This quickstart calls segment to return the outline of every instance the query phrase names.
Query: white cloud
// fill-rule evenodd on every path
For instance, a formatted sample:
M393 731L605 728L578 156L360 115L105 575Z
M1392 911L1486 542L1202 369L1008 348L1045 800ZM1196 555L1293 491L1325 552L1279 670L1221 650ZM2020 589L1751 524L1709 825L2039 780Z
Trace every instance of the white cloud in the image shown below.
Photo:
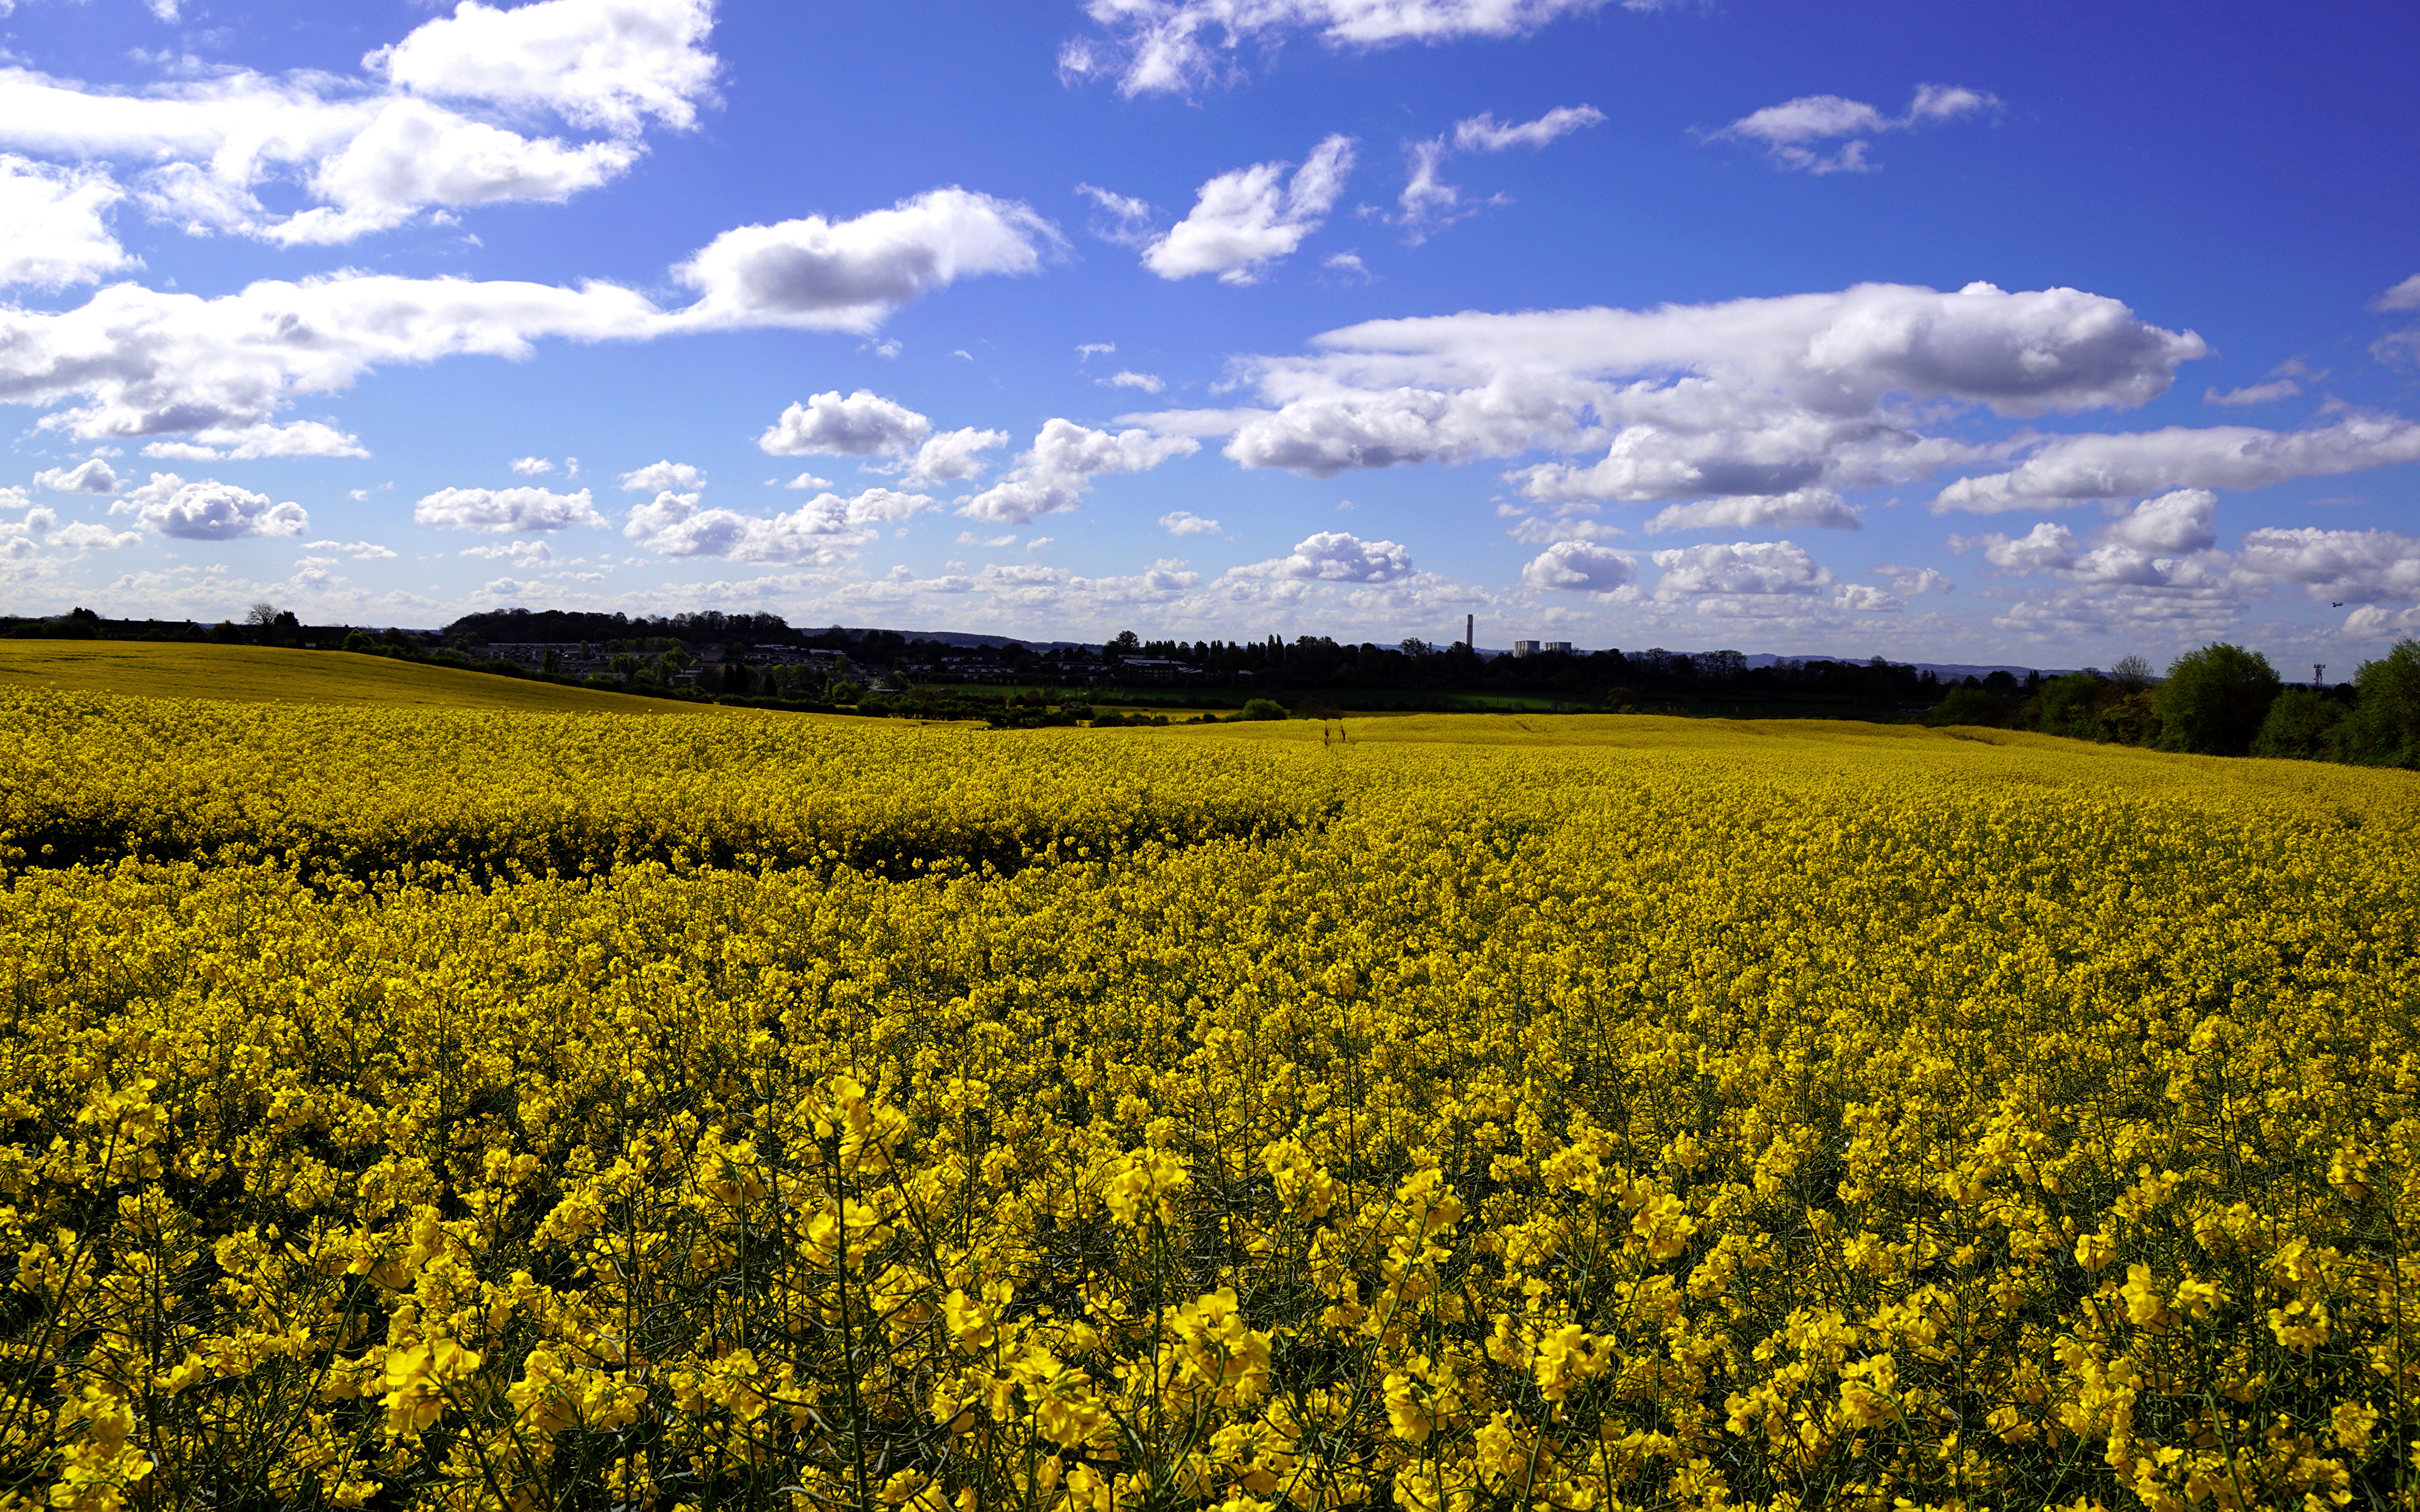
M1931 506L1936 513L1954 508L1984 513L2141 494L2180 487L2251 489L2298 478L2333 475L2420 460L2420 424L2398 416L2355 411L2327 424L2283 432L2242 426L2170 427L2149 432L2062 436L2040 444L2024 463L2009 472L1958 480L1940 491Z
M802 471L780 486L792 490L821 489L830 487L830 481L808 471Z
M1932 568L1914 568L1885 564L1872 569L1875 575L1884 579L1895 593L1909 596L1916 596L1930 592L1947 594L1953 592L1955 585L1946 575Z
M1645 527L1650 534L1677 530L1741 530L1792 525L1852 530L1862 529L1861 517L1833 490L1809 487L1780 495L1743 495L1669 506L1658 513Z
M1165 381L1154 375L1129 370L1122 370L1101 381L1108 386L1139 390L1144 393L1156 394L1165 388Z
M1832 584L1832 575L1801 548L1786 540L1777 542L1745 542L1703 545L1652 553L1652 560L1662 572L1654 596L1667 602L1685 595L1756 596L1811 594Z
M1373 281L1373 277L1361 257L1356 253L1348 251L1332 255L1323 260L1322 265L1326 270L1354 276L1365 283Z
M1454 144L1459 149L1499 152L1514 147L1544 147L1565 134L1604 122L1605 115L1590 105L1554 108L1534 120L1518 124L1498 124L1490 112L1456 122L1453 134Z
M80 307L54 313L0 306L0 402L35 405L85 401L41 423L91 440L194 432L225 455L363 455L353 439L314 423L263 428L271 415L299 393L342 390L375 367L468 354L525 358L538 339L641 340L730 324L848 324L876 319L896 301L976 265L916 238L934 224L894 209L828 226L822 249L760 245L752 252L719 241L691 269L711 262L708 297L686 310L664 311L636 291L596 282L572 289L528 283L346 273L294 282L259 281L234 294L209 298L119 284L102 288ZM981 198L948 190L924 200Z
M1762 146L1776 167L1818 174L1871 171L1868 139L1875 134L1989 113L1999 109L1999 101L1989 94L1962 87L1925 85L1918 87L1904 116L1891 117L1867 103L1833 95L1803 97L1761 109L1711 134L1713 139L1746 140ZM1817 145L1840 138L1850 138L1838 150L1827 153Z
M1179 510L1159 516L1157 522L1160 528L1174 535L1182 536L1218 532L1222 528L1218 520L1206 518L1189 511Z
M309 526L307 512L292 501L275 502L266 496L210 479L189 483L173 473L152 473L150 482L112 503L110 514L132 513L138 525L161 535L180 539L217 541L251 536L292 536L303 533Z
M520 476L537 476L553 471L555 465L551 459L533 455L516 458L509 463L510 471Z
M1231 569L1228 577L1243 579L1285 579L1340 583L1382 584L1406 578L1414 571L1409 550L1391 541L1365 541L1347 532L1323 531L1299 541L1288 556Z
M758 439L759 449L775 455L867 455L912 451L924 440L931 427L927 417L861 388L845 398L836 391L815 394L802 404L794 401Z
M980 454L1008 443L1011 436L1005 430L967 427L932 435L918 447L907 469L906 480L915 483L967 480L978 477L987 465Z
M625 491L655 492L668 489L695 488L704 485L704 475L693 466L663 459L620 475L618 486Z
M1239 285L1254 283L1268 265L1293 253L1305 238L1319 228L1341 193L1354 162L1353 139L1337 133L1321 141L1287 184L1279 183L1287 164L1280 162L1264 162L1217 176L1203 184L1192 212L1144 251L1143 265L1164 279L1174 280L1203 273L1217 273L1222 282Z
M496 532L547 532L575 527L606 528L609 522L596 510L590 490L585 487L574 493L556 493L535 486L498 489L447 487L421 498L414 506L414 523L423 527Z
M457 554L463 557L495 560L508 560L514 567L524 570L551 563L554 559L551 548L543 540L515 541L465 548Z
M648 118L676 129L694 126L698 103L709 98L719 61L705 47L712 26L712 0L545 0L503 10L466 0L450 16L424 23L399 43L365 57L365 67L401 88L424 97L467 99L510 107L549 111L579 126L620 132L635 131Z
M1431 44L1466 39L1524 37L1563 17L1600 10L1608 0L1087 0L1086 13L1107 35L1069 42L1059 54L1061 72L1069 79L1113 78L1122 95L1192 92L1225 71L1225 56L1248 42L1278 43L1290 32L1312 32L1331 47L1372 48L1414 41ZM1623 0L1624 9L1659 9L1664 0Z
M1080 364L1094 355L1113 355L1117 349L1114 343L1088 343L1079 345L1075 349L1078 356Z
M319 422L293 422L283 424L258 423L247 425L207 426L194 432L192 441L148 443L141 450L145 456L203 461L251 460L271 457L367 457L369 454L356 437Z
M1158 213L1155 206L1138 197L1124 195L1086 182L1076 185L1077 192L1092 201L1101 213L1094 218L1089 229L1098 239L1140 252L1150 245L1157 234ZM1115 351L1114 344L1089 344L1078 347L1078 357Z
M2381 530L2269 529L2247 532L2238 561L2246 572L2268 580L2302 585L2313 599L2366 605L2420 598L2420 538Z
M847 558L879 537L877 527L939 507L927 496L875 487L850 499L826 493L805 501L794 510L770 517L746 516L728 509L700 510L698 494L659 493L652 502L632 510L623 533L659 556L722 558L746 562L826 564Z
M47 154L141 165L140 196L153 211L194 231L230 230L292 244L342 241L403 224L427 211L508 200L559 200L623 175L644 151L637 134L647 121L686 130L709 94L717 61L704 47L712 19L706 0L546 0L506 10L468 3L365 57L363 76L299 72L280 78L237 69L125 92L101 90L18 69L0 69L0 143ZM435 102L463 100L527 124L549 116L604 137L583 143L521 133ZM273 183L299 189L316 203L282 217L265 207L259 192Z
M36 472L33 482L39 486L59 492L105 495L116 491L119 481L105 460L95 456L71 469L48 469Z
M1554 543L1523 568L1522 581L1531 589L1598 593L1615 592L1635 582L1637 560L1629 554L1581 540L1565 540Z
M105 526L95 522L77 521L61 528L48 537L52 545L65 550L118 549L138 545L142 537L138 532L114 532Z
M1852 612L1898 612L1905 608L1900 599L1879 588L1865 584L1844 583L1837 588L1831 601L1833 607Z
M1901 285L1863 285L1841 292L1632 311L1601 308L1373 321L1319 335L1311 356L1257 359L1241 369L1271 408L1140 416L1161 431L1232 435L1225 455L1248 467L1286 467L1323 477L1346 469L1514 455L1532 448L1605 451L1594 465L1544 464L1512 474L1527 495L1541 501L1687 500L1714 495L1769 496L1895 483L2005 450L1921 430L1959 406L2015 416L2149 402L2168 388L2175 365L2207 351L2200 338L2147 325L2118 301L2071 289L2011 293L1979 283L1951 293Z
M1115 433L1089 428L1056 417L1044 424L1031 450L1019 456L1016 468L990 488L960 504L957 512L963 517L1021 526L1035 517L1076 509L1094 478L1106 473L1147 471L1171 458L1197 452L1198 442L1187 437L1159 436L1137 427Z
M139 264L117 242L102 217L124 194L106 173L39 164L12 154L0 154L0 285L57 288L91 281Z
M346 543L329 540L303 543L304 549L333 551L349 555L354 560L391 560L397 556L396 552L379 544L364 541Z
M2343 629L2350 637L2383 639L2389 635L2399 636L2420 633L2420 607L2397 611L2390 610L2375 605L2364 605L2349 612Z
M978 536L971 531L961 531L954 543L959 546L991 549L1001 548L1016 544L1016 534L1010 532L987 537Z
M2213 386L2206 389L2204 402L2214 406L2242 407L2265 404L2297 396L2304 392L2301 384L2289 377L2256 385L2241 387L2222 393Z
M2215 547L2215 496L2206 489L2180 489L2140 502L2102 532L2107 539L2145 551L2180 554L2207 550Z
M2384 291L2373 302L2372 308L2382 312L2420 309L2420 273L2415 273Z
M1398 223L1405 228L1405 240L1417 246L1431 233L1476 212L1476 208L1464 206L1458 186L1444 182L1438 169L1447 146L1441 137L1406 144L1406 151L1411 164L1404 188L1400 194Z
M1031 273L1039 270L1044 249L1059 243L1057 229L1025 206L954 187L931 191L849 221L834 223L819 216L725 231L673 272L675 278L700 292L700 300L675 318L685 328L721 329L774 325L869 333L894 309L966 275Z

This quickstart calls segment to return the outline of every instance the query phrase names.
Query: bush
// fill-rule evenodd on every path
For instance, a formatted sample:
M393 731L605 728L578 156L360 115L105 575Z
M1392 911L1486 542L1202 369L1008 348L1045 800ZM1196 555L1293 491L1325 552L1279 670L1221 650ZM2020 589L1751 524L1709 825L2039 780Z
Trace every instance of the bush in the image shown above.
M2044 684L2040 693L2038 729L2043 733L2090 739L2097 724L2097 705L2107 685L2091 672L2077 672L2055 678Z
M341 645L343 651L360 654L377 654L380 649L378 641L364 632L357 629L348 632Z
M1256 698L1246 702L1237 717L1241 720L1283 720L1290 717L1284 707L1272 700Z
M2005 706L1999 698L1983 687L1954 687L1927 717L1927 723L1935 726L1956 725L1998 726L2005 717Z
M2283 687L2273 702L2249 749L2257 757L2305 760L2337 760L2346 711L2341 703L2316 689L2300 686Z
M2161 722L2158 748L2191 753L2238 756L2247 754L2283 685L2265 656L2230 643L2214 643L2179 656L2153 695L2153 708Z

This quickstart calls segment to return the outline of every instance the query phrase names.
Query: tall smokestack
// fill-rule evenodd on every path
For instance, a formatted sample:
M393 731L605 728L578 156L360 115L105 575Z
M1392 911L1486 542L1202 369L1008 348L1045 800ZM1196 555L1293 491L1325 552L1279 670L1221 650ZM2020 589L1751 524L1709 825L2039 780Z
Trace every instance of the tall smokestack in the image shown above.
M1466 614L1466 638L1465 642L1466 650L1475 653L1475 614Z

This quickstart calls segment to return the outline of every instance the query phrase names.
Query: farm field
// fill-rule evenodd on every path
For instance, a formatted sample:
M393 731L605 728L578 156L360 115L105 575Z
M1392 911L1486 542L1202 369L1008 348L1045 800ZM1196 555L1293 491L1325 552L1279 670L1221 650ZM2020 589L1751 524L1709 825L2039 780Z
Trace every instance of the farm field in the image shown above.
M276 703L646 715L737 712L712 705L690 705L337 651L199 643L60 640L0 640L0 690L42 688L163 699L203 698Z
M0 687L1 960L0 1495L17 1506L1111 1508L2129 1507L2410 1505L2420 1416L2420 777L2342 766L2176 757L1996 732L1614 717L1454 717L1022 733L842 720L661 717L156 700Z

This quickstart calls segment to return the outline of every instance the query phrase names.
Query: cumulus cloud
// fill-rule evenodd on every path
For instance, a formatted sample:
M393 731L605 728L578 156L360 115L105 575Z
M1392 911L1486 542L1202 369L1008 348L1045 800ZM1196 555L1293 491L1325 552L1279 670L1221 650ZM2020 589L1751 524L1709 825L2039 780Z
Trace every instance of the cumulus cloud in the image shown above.
M644 340L729 324L859 326L877 319L898 301L983 266L1001 271L1032 265L1033 254L980 260L919 236L947 233L949 219L892 209L826 226L822 245L805 246L734 232L755 251L721 239L690 267L708 286L697 305L668 312L634 290L594 282L574 289L528 283L346 273L294 282L265 280L216 299L115 284L77 308L54 313L0 306L0 402L34 405L84 401L41 422L90 440L189 434L222 455L363 455L355 440L314 422L271 427L269 419L298 393L343 390L374 367L469 354L525 358L539 339Z
M1634 583L1637 572L1635 556L1584 540L1572 539L1556 542L1524 566L1522 579L1526 586L1539 590L1599 593L1614 592Z
M1653 552L1651 559L1662 572L1655 590L1655 598L1668 601L1686 596L1752 597L1815 594L1833 583L1832 574L1803 548L1787 540L1704 545Z
M834 455L860 456L911 451L924 440L931 427L929 418L862 388L844 398L836 390L813 395L804 403L793 402L758 439L759 449L775 455Z
M556 493L535 486L497 489L447 487L425 496L414 504L414 523L424 527L492 532L550 532L575 527L606 528L609 522L596 510L590 490L585 487L574 493Z
M1354 139L1336 133L1320 142L1290 180L1280 183L1287 162L1264 162L1219 175L1202 185L1193 211L1144 251L1143 265L1164 279L1174 280L1203 273L1217 273L1221 281L1234 285L1254 283L1269 265L1294 253L1303 239L1323 224L1354 164Z
M37 486L53 491L87 494L106 495L116 491L119 480L105 460L95 456L71 469L49 468L37 472L33 481Z
M620 475L618 486L625 491L654 492L669 489L696 488L704 484L703 474L693 466L663 459Z
M1917 568L1883 564L1873 568L1874 575L1883 579L1896 594L1910 596L1916 596L1930 592L1947 594L1954 591L1955 584L1944 574L1931 567Z
M549 458L531 455L516 458L509 463L510 471L520 476L537 476L553 471L555 464Z
M508 560L513 566L523 570L551 563L555 557L549 544L540 540L508 542L465 548L458 553L461 557L492 560Z
M1904 116L1889 116L1869 104L1834 95L1807 96L1761 109L1711 134L1711 139L1746 141L1761 146L1776 167L1817 174L1873 171L1868 157L1869 139L1875 135L1994 112L2000 102L1990 94L1959 86L1919 85ZM1821 144L1848 138L1838 148L1827 152Z
M2266 529L2255 530L2245 534L2238 562L2245 572L2271 581L2301 585L2313 599L2366 605L2420 598L2420 538L2381 530Z
M1108 386L1139 390L1144 393L1156 394L1165 388L1164 380L1153 375L1131 370L1121 370L1101 382Z
M1005 430L967 427L930 436L923 441L908 464L907 480L921 483L967 480L978 477L987 465L981 453L1007 444L1011 438Z
M1475 38L1507 38L1529 35L1557 20L1603 8L1609 0L1411 0L1407 3L1373 4L1366 0L1087 0L1086 12L1105 35L1069 41L1058 59L1066 79L1109 78L1124 96L1193 92L1227 72L1233 53L1248 43L1276 44L1291 34L1307 31L1335 48L1373 48L1413 41L1432 44ZM1659 9L1664 0L1622 0L1623 9Z
M1060 242L1055 227L1025 206L953 187L921 193L888 208L834 224L820 216L726 230L673 271L677 281L699 291L699 301L675 317L681 326L706 329L778 326L870 332L895 308L964 277L985 274L1027 274L1039 270L1045 249Z
M1526 495L1540 501L1702 500L1710 496L1779 496L1897 483L2007 450L1924 430L1960 408L2015 417L2148 402L2169 388L2175 366L2207 351L2199 337L2149 326L2117 301L2068 288L2012 293L1978 283L1950 293L1902 285L1864 285L1840 292L1636 311L1599 308L1373 321L1320 335L1310 356L1257 359L1242 368L1265 403L1256 408L1137 416L1161 431L1230 435L1224 455L1248 467L1283 467L1324 477L1344 470L1514 455L1534 448L1603 453L1594 463L1542 463L1511 474Z
M335 243L407 223L425 212L508 200L559 200L621 176L643 155L644 124L687 130L709 94L717 61L706 48L712 14L706 0L550 0L504 10L472 2L365 57L365 72L351 79L315 71L274 77L240 69L131 90L106 90L19 69L0 69L0 144L47 155L122 162L140 170L137 194L152 211L194 231L227 230L289 243ZM526 133L437 101L443 100L524 125L551 117L599 139L579 142ZM288 215L270 211L259 193L272 185L316 201Z
M142 537L138 532L115 532L97 522L76 521L56 530L48 538L51 544L64 550L119 549L138 545Z
M1200 444L1189 437L1156 435L1139 427L1114 433L1086 427L1056 417L1044 424L1031 450L1019 456L1014 469L990 488L960 503L957 512L963 517L1021 526L1036 517L1076 509L1095 477L1109 473L1147 471L1171 458L1197 452Z
M1218 520L1207 518L1185 510L1178 510L1160 516L1157 520L1158 526L1171 534L1181 536L1217 532L1222 528Z
M1851 530L1862 529L1861 517L1833 490L1810 487L1778 495L1743 495L1668 506L1652 518L1646 528L1651 534L1678 530L1737 530L1795 525Z
M745 562L826 564L851 557L879 535L878 526L938 508L937 501L924 495L875 487L849 499L825 492L793 510L769 517L744 515L728 509L700 509L698 493L660 492L653 501L632 510L623 533L659 556L721 558Z
M2108 539L2140 550L2176 554L2207 550L2215 547L2215 495L2205 489L2180 489L2144 501L2105 529L2103 535Z
M107 174L86 168L65 168L36 163L17 155L0 153L0 285L56 288L94 281L139 263L120 246L102 218L125 193Z
M160 535L185 540L221 541L251 536L295 536L309 529L308 513L297 503L272 501L269 497L211 479L188 483L174 473L152 473L148 483L112 503L110 514L132 513L136 524Z
M1843 583L1836 589L1831 600L1833 607L1854 613L1897 612L1905 609L1900 599L1880 588L1866 584Z
M2249 489L2304 477L2333 475L2420 460L2420 423L2387 414L2353 411L2328 424L2293 431L2275 431L2244 426L2170 427L2146 432L2065 436L2041 442L2024 462L2007 472L1958 480L1941 490L1931 506L1936 513L1953 509L1988 513L2141 494L2180 487Z
M389 560L396 557L398 553L379 544L365 541L345 542L326 540L303 543L304 549L339 552L357 560Z
M802 471L780 486L793 490L824 489L830 487L830 481L809 471ZM768 480L768 485L774 480Z
M1284 579L1380 585L1409 577L1414 569L1408 549L1392 541L1366 541L1343 532L1322 532L1303 539L1287 556L1231 569L1230 578Z
M1976 537L1951 536L1949 545L1961 553L1979 551L1991 570L2009 576L2050 575L2078 585L2146 594L2180 595L2203 604L2239 599L2242 592L2223 554L2215 553L2214 496L2203 490L2180 490L2140 502L2086 542L2063 523L2040 522L2022 537L1994 532Z

